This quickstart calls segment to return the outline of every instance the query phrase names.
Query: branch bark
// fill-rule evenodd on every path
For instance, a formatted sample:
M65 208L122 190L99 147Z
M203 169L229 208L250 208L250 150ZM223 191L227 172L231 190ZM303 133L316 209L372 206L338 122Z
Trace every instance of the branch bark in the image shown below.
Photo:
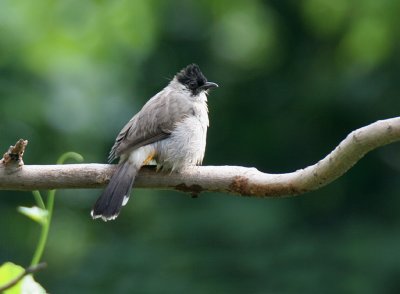
M135 182L135 187L142 188L172 189L196 195L205 191L221 192L246 196L265 197L272 197L296 195L317 189L333 181L342 175L367 153L377 148L400 140L400 117L389 119L381 120L351 132L331 153L315 164L291 173L277 174L262 173L256 169L236 166L206 166L192 167L180 173L156 173L154 167L146 167L142 168ZM115 169L115 165L97 164L37 165L28 165L22 166L17 169L9 169L0 162L0 189L7 190L23 190L73 188L99 188L105 186Z

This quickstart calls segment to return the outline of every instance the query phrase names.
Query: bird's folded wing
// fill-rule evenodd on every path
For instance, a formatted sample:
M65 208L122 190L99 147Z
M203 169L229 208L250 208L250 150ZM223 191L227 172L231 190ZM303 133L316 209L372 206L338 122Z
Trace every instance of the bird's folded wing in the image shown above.
M191 113L191 109L190 104L186 102L184 97L177 96L173 97L167 95L163 95L163 92L160 92L146 103L143 107L140 112L135 115L123 128L117 137L109 155L109 162L113 161L113 160L126 152L164 139L168 137L174 129L175 125L186 117Z

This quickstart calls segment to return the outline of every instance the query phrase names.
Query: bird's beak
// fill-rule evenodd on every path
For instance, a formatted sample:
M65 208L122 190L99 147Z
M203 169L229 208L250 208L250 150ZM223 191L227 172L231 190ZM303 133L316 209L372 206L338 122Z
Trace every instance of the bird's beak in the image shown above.
M200 87L204 90L207 90L213 88L215 88L219 87L218 84L217 84L213 82L207 82L202 86Z

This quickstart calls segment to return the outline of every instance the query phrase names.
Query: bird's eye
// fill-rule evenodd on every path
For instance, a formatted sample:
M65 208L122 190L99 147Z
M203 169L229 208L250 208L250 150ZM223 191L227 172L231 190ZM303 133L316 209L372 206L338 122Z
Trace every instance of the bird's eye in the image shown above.
M190 82L189 83L189 88L194 89L197 87L197 82L196 81L192 81Z

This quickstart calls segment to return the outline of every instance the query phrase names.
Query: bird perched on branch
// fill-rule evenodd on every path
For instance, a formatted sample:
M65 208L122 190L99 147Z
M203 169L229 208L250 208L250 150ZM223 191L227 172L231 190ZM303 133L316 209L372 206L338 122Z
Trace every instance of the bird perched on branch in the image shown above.
M207 128L209 124L207 101L208 90L217 87L217 83L209 82L195 63L186 67L176 74L172 80L165 88L150 99L143 107L123 128L118 135L109 155L109 163L119 157L120 159L116 170L107 186L96 202L91 212L93 219L100 218L105 221L114 219L119 215L121 208L127 203L136 176L140 168L153 160L157 161L157 170L180 171L186 167L201 164L205 153Z

